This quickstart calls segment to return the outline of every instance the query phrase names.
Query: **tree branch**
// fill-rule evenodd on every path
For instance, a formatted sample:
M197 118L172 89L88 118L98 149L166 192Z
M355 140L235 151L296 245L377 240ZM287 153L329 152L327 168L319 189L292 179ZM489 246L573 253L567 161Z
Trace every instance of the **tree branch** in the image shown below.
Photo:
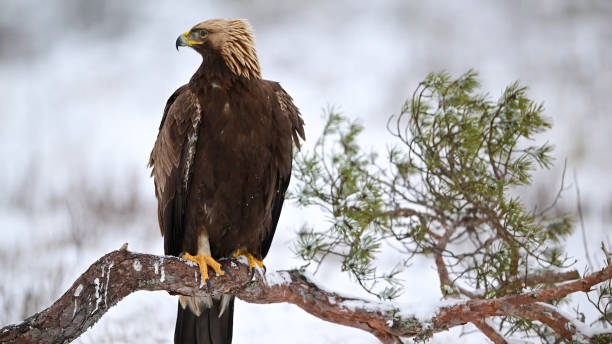
M483 319L477 319L471 322L485 335L494 343L497 344L507 344L507 341L503 338L504 337L500 334L491 326Z
M203 285L196 265L175 257L166 257L130 252L124 247L102 257L75 281L71 288L50 307L26 319L20 324L6 326L0 330L0 343L52 343L72 341L99 320L105 312L126 296L138 290L160 291L165 290L172 294L203 296L230 293L247 302L262 304L284 302L291 303L324 320L368 331L384 343L396 343L399 337L427 338L434 333L471 322L485 332L491 328L482 320L488 317L513 315L541 321L549 325L555 331L566 331L558 334L566 337L577 333L574 326L565 326L567 319L557 317L553 309L540 303L560 299L571 293L580 291L587 292L596 284L612 279L612 266L578 280L557 287L519 295L511 295L496 299L460 300L454 305L440 308L429 320L418 319L410 313L410 309L401 309L390 303L373 302L343 296L321 289L297 270L270 272L263 279L258 273L252 281L247 266L235 260L222 261L225 270L232 272L221 276L215 276L210 279L210 291Z

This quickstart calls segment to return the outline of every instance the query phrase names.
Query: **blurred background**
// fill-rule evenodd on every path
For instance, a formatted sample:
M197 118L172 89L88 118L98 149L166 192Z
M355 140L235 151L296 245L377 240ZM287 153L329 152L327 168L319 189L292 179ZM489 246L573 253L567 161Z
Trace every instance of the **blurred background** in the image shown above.
M602 264L597 249L601 241L612 241L612 153L612 1L401 1L195 1L167 2L123 1L60 1L4 0L0 6L0 320L0 326L16 322L53 303L96 258L128 242L131 250L161 254L164 246L158 229L153 184L146 166L166 100L173 91L188 80L199 64L199 55L185 48L177 53L173 46L177 36L198 22L214 17L248 17L255 30L259 57L264 78L280 81L302 111L310 144L320 134L322 109L332 104L365 125L364 143L377 150L392 142L384 127L387 117L394 114L428 72L445 70L456 76L474 67L480 74L484 88L495 100L507 84L520 79L534 99L542 101L555 125L551 131L539 137L556 145L557 168L538 173L534 187L518 191L529 205L550 202L559 187L563 163L567 160L566 190L558 208L576 214L576 185L580 186L587 242L594 265ZM377 343L376 339L365 332L324 322L291 305L254 305L238 302L235 311L234 342L347 343ZM177 300L165 293L140 292L123 300L76 342L81 343L168 343L172 340ZM287 203L266 265L273 270L300 266L291 250L294 235L306 218L317 218ZM407 273L405 301L435 304L440 297L433 259L418 259ZM362 296L363 292L331 266L322 269L315 278L332 290ZM483 343L487 340L470 326L435 335L433 343ZM568 246L568 252L577 259L576 268L582 272L587 264L579 226ZM583 297L574 297L581 310L592 316Z

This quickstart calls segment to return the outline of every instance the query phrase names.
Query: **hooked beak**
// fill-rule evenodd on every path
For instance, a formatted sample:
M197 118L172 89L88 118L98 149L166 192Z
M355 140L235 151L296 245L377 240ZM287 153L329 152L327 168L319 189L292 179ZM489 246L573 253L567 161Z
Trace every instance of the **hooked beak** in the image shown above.
M179 47L182 46L188 46L188 36L189 32L185 32L178 37L175 43L176 50L178 51Z
M179 47L184 46L192 47L194 45L199 45L205 43L203 42L193 38L190 31L187 31L180 35L177 39L175 43L175 48L176 46L177 52Z

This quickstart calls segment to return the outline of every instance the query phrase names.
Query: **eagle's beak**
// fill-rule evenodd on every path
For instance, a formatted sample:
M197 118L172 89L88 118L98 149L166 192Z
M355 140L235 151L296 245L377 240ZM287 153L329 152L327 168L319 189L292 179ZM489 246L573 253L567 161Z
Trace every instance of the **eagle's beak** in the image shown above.
M177 50L179 46L186 46L191 47L194 45L199 45L204 43L204 42L193 38L190 31L187 31L179 36L176 41L175 45Z
M189 46L189 40L188 35L189 37L189 32L185 32L178 37L175 44L177 51L178 51L179 46Z

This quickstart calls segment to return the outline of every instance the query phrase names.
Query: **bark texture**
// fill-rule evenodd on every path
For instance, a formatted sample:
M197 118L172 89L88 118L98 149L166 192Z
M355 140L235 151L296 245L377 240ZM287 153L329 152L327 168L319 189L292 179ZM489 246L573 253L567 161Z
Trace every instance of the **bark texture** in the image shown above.
M573 292L587 292L595 285L612 278L612 266L582 278L556 287L518 295L510 295L496 299L457 300L454 305L439 308L430 320L418 319L410 314L410 309L400 309L390 303L372 302L343 296L320 288L297 270L268 272L265 278L258 273L252 278L246 265L236 260L223 261L222 265L229 273L222 276L213 276L210 280L209 289L202 283L197 265L178 258L128 252L125 245L122 249L108 253L92 264L52 306L26 319L20 324L10 325L0 329L0 343L55 343L72 341L98 321L106 311L127 295L139 290L159 291L164 290L174 294L203 296L230 293L247 302L264 304L282 302L291 303L324 320L361 329L369 332L385 343L398 343L400 337L426 338L435 333L470 322L474 324L496 343L504 343L503 339L483 320L488 317L511 315L541 321L563 337L595 342L599 338L589 338L579 333L572 323L543 302L560 299Z

